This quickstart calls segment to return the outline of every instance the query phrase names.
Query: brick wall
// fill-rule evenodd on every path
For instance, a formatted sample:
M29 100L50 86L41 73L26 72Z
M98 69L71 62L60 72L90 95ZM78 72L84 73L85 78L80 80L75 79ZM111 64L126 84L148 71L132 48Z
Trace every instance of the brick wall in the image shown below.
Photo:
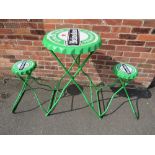
M45 33L55 29L69 27L67 28L73 27L82 28L92 30L100 34L102 38L103 43L101 48L92 56L90 60L85 67L84 70L91 76L95 83L99 83L100 81L109 82L113 81L115 77L111 70L112 66L118 62L124 62L132 64L138 67L139 75L135 82L144 86L148 87L155 76L155 20L139 20L105 19L107 20L101 19L64 19L66 20L60 19L30 19L32 20L23 19L19 20L15 19L0 19L0 76L12 76L10 69L13 63L19 60L24 59L33 59L37 61L38 67L34 73L34 75L39 77L46 78L52 78L56 79L62 75L63 71L52 56L49 51L45 49L42 45L41 41ZM58 54L61 59L67 67L71 64L72 60L69 56L65 55ZM78 80L85 80L81 74L78 76ZM76 65L73 69L73 73L76 69ZM83 59L85 56L83 54Z

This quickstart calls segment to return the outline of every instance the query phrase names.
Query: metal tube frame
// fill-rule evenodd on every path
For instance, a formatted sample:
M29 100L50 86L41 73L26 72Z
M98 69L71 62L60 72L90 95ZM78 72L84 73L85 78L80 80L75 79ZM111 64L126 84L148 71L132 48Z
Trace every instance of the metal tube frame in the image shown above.
M23 83L22 87L15 100L12 106L12 113L16 113L15 112L21 100L24 95L24 94L26 91L27 87L31 90L36 100L39 107L40 107L44 114L48 113L47 112L47 110L43 107L41 102L35 90L35 88L32 88L29 84L29 80L31 79L37 83L38 84L42 86L48 87L51 92L52 90L52 95L53 93L53 91L51 86L46 84L43 84L37 81L37 79L35 77L31 76L31 73L27 75L26 78L21 77L23 76L18 75L18 77ZM50 101L51 103L51 100Z
M55 85L53 90L50 85L47 85L39 83L35 78L31 76L31 73L27 75L28 76L24 79L23 77L19 76L18 75L19 79L23 81L23 84L21 89L16 99L13 104L12 110L13 114L16 110L25 92L27 87L29 87L36 99L39 106L45 115L46 116L50 115L53 111L63 96L66 90L70 83L74 83L81 93L85 101L89 106L94 113L95 111L95 113L99 119L102 119L106 114L115 96L122 90L124 90L126 95L132 112L137 119L139 118L139 116L137 112L135 110L131 100L126 89L126 87L129 83L131 81L123 81L123 80L119 78L113 83L109 85L100 86L96 86L88 75L88 74L84 72L83 68L91 56L94 52L94 51L89 53L89 55L81 62L80 57L81 59L81 55L71 55L74 61L73 62L69 68L68 70L65 66L56 55L52 50L51 52L52 54L59 64L63 69L65 72L58 82ZM34 88L33 88L28 84L30 79L34 80L36 82L41 85L48 87L52 92L50 98L50 99L47 110L44 108L43 107ZM108 102L106 107L102 113L102 111L100 106L99 97L99 91L104 88L108 87L112 87L119 83L122 86L113 94ZM87 97L84 92L79 85L75 79L76 77L81 71L85 77L86 76L89 82L90 94L90 101ZM59 90L61 83L63 80L65 76L69 75L70 79L65 85L61 91ZM97 109L95 109L93 99L93 90L91 89L94 89L96 93L97 105ZM76 72L72 76L70 72L75 64L79 67L78 68Z
M126 89L126 87L129 83L129 81L125 82L121 79L117 78L115 82L109 85L105 85L104 87L111 87L115 86L118 82L122 85L121 86L111 97L104 111L102 112L99 101L99 96L98 94L100 89L104 88L102 87L98 88L93 82L89 76L88 75L88 74L83 71L83 68L91 56L94 52L94 51L89 53L89 54L86 58L81 64L80 61L80 56L82 55L76 55L76 58L75 55L71 55L74 61L73 62L71 66L70 66L68 70L65 66L56 55L52 50L51 52L52 54L59 64L64 70L65 72L58 82L55 87L56 91L58 91L61 82L67 74L70 78L70 79L65 85L62 90L60 94L56 93L53 100L52 101L54 102L50 102L50 103L47 114L45 115L47 116L51 113L52 113L55 108L59 102L65 91L71 82L74 83L81 93L84 98L84 99L89 106L93 112L95 112L98 118L100 119L107 113L110 106L115 96L122 90L124 90L126 95L131 109L136 118L138 119L139 116L138 115L135 110L131 100ZM89 81L90 95L90 102L84 92L80 87L76 80L75 81L76 76L81 72L86 76ZM94 88L96 93L97 103L97 111L94 107L93 98L93 93L92 88ZM78 66L78 68L76 72L72 76L70 72L75 64L79 65Z

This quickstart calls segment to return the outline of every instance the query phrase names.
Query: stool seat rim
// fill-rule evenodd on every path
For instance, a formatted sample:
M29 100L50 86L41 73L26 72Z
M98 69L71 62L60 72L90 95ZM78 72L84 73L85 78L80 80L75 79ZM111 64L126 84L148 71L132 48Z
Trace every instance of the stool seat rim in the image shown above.
M118 77L122 79L129 80L135 79L138 75L138 71L137 68L129 64L125 63L120 63L116 65L115 65L113 69L114 74ZM131 73L128 73L122 70L124 69L120 68L123 66L121 65L125 65L130 69Z
M36 67L36 62L32 60L28 60L24 60L25 62L26 61L27 64L25 65L27 65L24 69L20 70L19 67L19 65L24 61L22 60L21 60L19 61L18 61L14 64L13 65L11 69L12 73L16 75L26 75L27 73L27 75L31 73Z

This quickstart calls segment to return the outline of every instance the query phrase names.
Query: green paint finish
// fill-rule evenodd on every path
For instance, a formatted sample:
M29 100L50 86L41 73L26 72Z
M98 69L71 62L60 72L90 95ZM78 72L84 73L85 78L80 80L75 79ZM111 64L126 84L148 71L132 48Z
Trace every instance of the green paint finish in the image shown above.
M30 74L36 67L37 66L35 61L31 60L23 60L21 61L16 62L14 65L13 65L11 70L13 74L18 75L23 75ZM23 61L27 61L26 62L26 63L23 69L20 70L20 67Z
M116 76L122 79L129 80L131 80L137 77L138 73L138 70L136 69L137 68L129 64L118 64L114 66L113 71Z
M71 54L69 55L77 54L77 55L86 53L94 51L100 47L102 43L101 40L100 36L94 32L87 30L82 29L78 29L79 33L79 37L80 41L79 45L69 45L67 44L69 28L63 28L65 29L61 29L55 30L50 32L45 35L42 42L45 47L51 51L60 53L65 54Z

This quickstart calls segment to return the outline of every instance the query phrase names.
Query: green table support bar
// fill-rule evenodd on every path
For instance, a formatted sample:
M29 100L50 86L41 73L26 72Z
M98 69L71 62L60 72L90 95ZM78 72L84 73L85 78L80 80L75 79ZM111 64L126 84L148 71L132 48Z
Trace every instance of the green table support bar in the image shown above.
M94 52L90 52L90 53L84 61L83 61L80 65L77 61L78 58L79 60L80 56L79 54L76 58L74 56L74 61L71 66L67 71L67 69L64 65L56 55L52 50L51 52L52 54L58 62L60 66L64 69L65 73L66 76L67 74L70 78L70 79L64 87L57 100L57 102L56 100L52 107L50 105L51 109L50 108L46 115L47 116L52 112L57 105L62 96L64 92L71 82L73 82L79 90L83 96L86 102L97 115L99 117L98 113L91 104L88 100L82 89L80 87L78 83L74 80L75 78L79 73L85 65L86 63ZM78 68L76 72L73 76L70 73L70 71L75 63L78 65ZM92 81L89 82L93 83Z

